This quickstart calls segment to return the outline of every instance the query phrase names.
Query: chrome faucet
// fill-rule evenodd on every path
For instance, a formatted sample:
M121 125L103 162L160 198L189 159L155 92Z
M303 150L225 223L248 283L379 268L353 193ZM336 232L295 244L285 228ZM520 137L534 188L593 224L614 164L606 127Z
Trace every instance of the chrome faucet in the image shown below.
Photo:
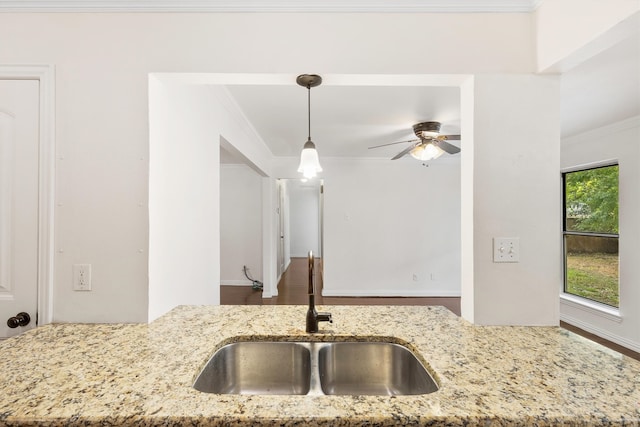
M323 312L317 312L315 308L315 291L314 268L314 257L312 251L309 251L308 258L308 269L309 271L308 286L309 304L306 316L306 332L310 333L314 333L318 332L318 322L326 321L332 323L332 317L331 313Z

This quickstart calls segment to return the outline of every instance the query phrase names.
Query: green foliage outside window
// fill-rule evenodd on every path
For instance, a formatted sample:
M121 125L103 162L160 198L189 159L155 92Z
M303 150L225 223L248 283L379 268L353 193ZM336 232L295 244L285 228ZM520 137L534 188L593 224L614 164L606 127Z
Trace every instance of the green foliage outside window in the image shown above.
M566 174L566 201L567 217L573 222L567 226L567 230L577 231L618 234L618 166L613 166L574 172Z
M564 235L565 257L565 292L615 307L619 307L618 242L618 165L565 173L565 230Z

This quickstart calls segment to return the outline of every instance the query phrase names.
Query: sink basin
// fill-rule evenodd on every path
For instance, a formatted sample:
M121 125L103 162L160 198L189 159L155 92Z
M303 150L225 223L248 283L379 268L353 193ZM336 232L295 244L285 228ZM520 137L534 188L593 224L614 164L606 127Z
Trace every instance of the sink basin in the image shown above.
M321 387L324 394L333 395L408 395L425 394L437 391L438 387L435 382L417 358L407 348L397 344L381 342L337 342L321 348L318 354L318 365Z
M204 392L224 394L284 394L303 395L308 393L310 388L310 372L311 362L309 349L303 345L291 342L236 342L220 348L212 357L198 376L193 386L197 390Z
M438 386L422 364L408 348L397 344L385 342L301 342L251 341L228 344L217 350L196 378L193 388L203 392L225 394L296 395L410 395L425 394L437 391Z

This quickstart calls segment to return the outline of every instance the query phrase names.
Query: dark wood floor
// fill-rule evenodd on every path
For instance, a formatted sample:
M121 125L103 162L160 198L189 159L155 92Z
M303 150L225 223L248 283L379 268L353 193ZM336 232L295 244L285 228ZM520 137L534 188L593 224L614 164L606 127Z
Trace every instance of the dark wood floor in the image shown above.
M634 351L590 333L579 328L562 321L560 323L561 327L566 329L605 346L628 356L635 359L640 361L640 353Z
M282 277L278 285L278 296L270 298L262 298L262 291L254 290L249 286L221 286L221 305L308 305L308 274L306 258L292 258L291 263ZM460 315L460 298L455 297L321 297L322 283L322 276L319 272L321 260L316 259L315 275L316 285L316 305L440 305L446 307L458 316ZM631 350L596 336L574 326L561 322L560 326L637 360L640 360L640 353Z
M262 298L262 291L254 290L248 286L221 286L221 305L308 305L308 263L307 258L292 258L289 266L283 275L278 285L278 295L271 298ZM320 272L320 266L321 260L315 259L315 270L316 293L315 301L317 305L438 305L446 307L458 316L460 315L460 298L456 297L325 297L321 296L322 286L322 276Z

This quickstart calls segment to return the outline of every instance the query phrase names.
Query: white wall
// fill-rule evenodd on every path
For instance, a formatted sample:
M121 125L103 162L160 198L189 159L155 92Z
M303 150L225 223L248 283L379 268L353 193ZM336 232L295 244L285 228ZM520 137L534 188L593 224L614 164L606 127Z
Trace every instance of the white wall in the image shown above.
M215 113L212 92L195 86L185 87L166 85L155 79L150 79L150 161L149 186L149 319L152 320L179 304L219 304L219 242L220 238L218 197L219 191L219 139L214 136L220 133L210 118Z
M324 204L324 285L323 294L328 296L397 295L460 295L460 170L459 161L443 158L427 167L412 159L394 161L378 159L347 159L323 158ZM274 169L275 173L286 174L297 167L296 159L279 158ZM417 274L417 280L413 281L413 274Z
M222 285L252 285L251 281L247 280L243 271L243 265L249 269L249 276L256 280L262 281L262 178L254 171L245 165L235 164L222 164L220 170L220 281Z
M461 313L467 319L471 320L475 318L474 304L475 298L474 275L474 180L474 164L475 152L474 135L475 111L474 78L470 76L460 85L461 135L465 135L465 142L464 150L461 154L461 245L461 296Z
M473 192L465 191L464 198L473 198L473 260L465 259L465 264L473 263L473 312L469 314L467 305L463 305L463 316L474 323L491 324L558 325L558 285L561 278L559 234L560 190L558 175L560 163L559 80L558 76L512 75L476 75L473 84ZM520 261L516 263L492 263L493 237L520 237ZM467 174L465 186L470 184ZM464 300L470 292L463 295Z
M264 158L265 146L229 97L228 92L220 86L202 85L186 85L163 81L151 75L149 84L150 100L149 241L149 321L180 304L218 304L220 279L220 142L252 147L243 154L254 169L260 169L258 165L270 163L270 158Z
M147 285L154 261L149 259L149 229L154 227L145 205L153 192L149 190L148 75L155 72L288 73L294 76L307 69L321 73L442 74L454 73L475 74L487 80L476 85L474 141L477 145L475 166L485 165L472 173L477 180L473 204L480 232L474 235L476 281L481 281L474 294L477 319L496 302L510 309L484 321L510 321L521 317L535 322L520 301L527 301L530 307L550 307L545 316L552 320L557 304L547 302L547 282L557 269L546 261L555 254L546 252L546 232L531 254L528 245L539 226L537 208L520 210L514 229L508 229L509 217L497 206L528 206L532 204L504 186L490 187L494 181L518 183L530 190L543 191L545 203L554 160L535 157L530 164L532 152L518 158L517 150L528 150L547 138L554 142L557 119L553 91L536 83L530 87L550 96L545 102L510 79L536 71L533 20L529 14L145 14L1 13L0 22L0 64L50 63L56 66L56 240L54 321L146 321L148 300L154 300ZM515 285L509 267L489 265L489 240L496 232L520 234L523 257L543 255L539 263L521 263L518 274L532 277ZM538 40L538 64L542 68L592 40L590 32L576 40L557 24L547 38ZM81 297L71 290L71 264L78 262L93 264L94 291ZM243 124L234 118L216 123L215 127L241 129ZM483 162L501 158L507 167L490 171ZM240 146L269 156L257 143L235 142ZM172 285L178 297L185 280L176 274ZM525 95L525 101L506 96L509 89ZM542 182L534 181L528 168L536 169ZM209 273L212 280L219 266L215 259ZM400 283L400 288L414 289L412 280ZM499 194L504 198L494 208L490 204ZM430 55L415 55L428 44ZM332 243L327 233L326 247L338 244L337 236ZM223 131L211 136L214 141L230 132ZM254 162L266 171L268 160ZM391 278L407 275L404 267ZM546 23L539 17L538 30ZM500 219L499 227L487 227ZM327 193L326 208L332 203ZM266 203L265 213L273 207ZM538 123L549 124L542 130Z
M278 208L278 181L274 178L270 176L262 179L262 214L263 272L263 298L266 298L278 295L277 285L279 281L277 263L277 251L279 226L276 211Z
M458 163L443 157L426 168L411 159L397 161L362 159L323 159L325 191L324 295L458 295L463 288L463 317L477 324L557 325L559 318L558 290L561 278L559 234L560 189L558 174L560 165L559 80L557 76L499 75L477 75L462 86L463 126L463 150ZM495 264L492 260L492 237L520 237L520 262L515 264ZM294 170L295 159L279 160L275 173ZM461 283L461 271L470 282ZM461 224L462 217L473 224Z
M320 243L319 192L320 180L313 180L303 183L299 180L289 180L288 190L289 212L289 233L290 251L291 257L307 257L310 250L313 251L314 257L321 257L319 241Z
M542 71L565 72L577 64L611 46L633 33L637 34L640 23L640 2L633 0L548 0L542 2L534 14L536 35L537 59L537 70Z
M617 160L619 165L619 275L620 303L618 315L609 315L596 309L589 308L589 305L572 303L565 300L561 301L561 319L610 340L640 352L640 274L640 264L637 257L640 252L640 159L640 117L635 117L562 140L561 168L568 168L610 160Z
M1 13L0 20L0 64L54 64L56 68L56 146L57 150L55 232L56 239L54 321L143 321L147 320L149 224L147 205L149 193L148 73L162 72L289 73L293 76L311 70L321 73L416 73L531 72L534 67L532 19L526 14L300 14L83 13ZM80 261L93 264L94 291L81 296L71 290L72 263ZM415 55L427 45L431 47L429 55ZM172 285L179 288L184 281Z

